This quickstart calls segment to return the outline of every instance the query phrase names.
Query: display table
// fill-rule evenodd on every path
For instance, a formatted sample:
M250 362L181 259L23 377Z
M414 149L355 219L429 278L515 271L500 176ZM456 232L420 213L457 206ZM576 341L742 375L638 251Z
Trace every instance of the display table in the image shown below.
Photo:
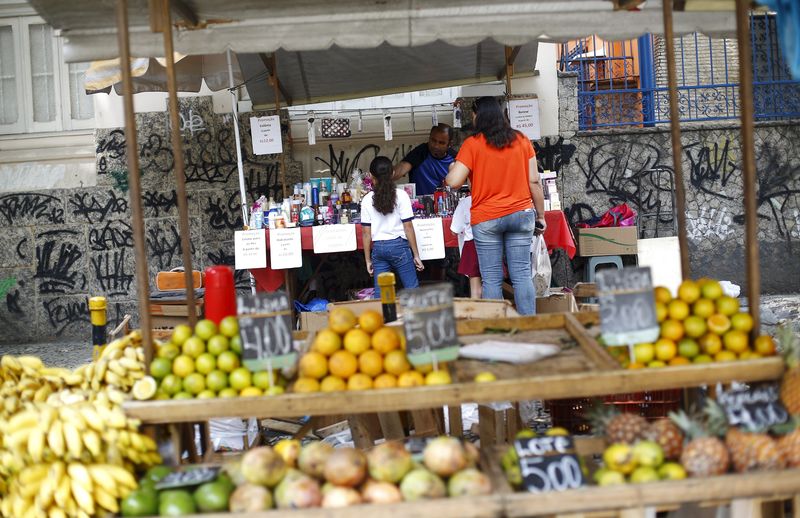
M566 250L568 257L573 258L576 252L575 242L563 211L547 211L545 215L546 227L544 237L549 253L558 248ZM259 269L251 269L250 271L256 282L257 291L264 291L271 292L276 290L284 283L284 274L282 270L275 270L268 267ZM442 219L444 242L446 248L458 248L458 237L450 229L452 218L448 217ZM313 251L313 227L301 227L301 245L303 251ZM357 250L363 250L361 224L356 224ZM269 230L265 228L267 246L269 249Z

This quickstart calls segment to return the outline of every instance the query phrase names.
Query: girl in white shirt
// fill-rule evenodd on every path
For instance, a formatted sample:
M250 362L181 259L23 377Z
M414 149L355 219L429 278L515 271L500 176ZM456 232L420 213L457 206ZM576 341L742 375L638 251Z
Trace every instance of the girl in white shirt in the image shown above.
M404 190L398 189L392 179L393 167L390 159L384 156L378 156L370 163L370 171L374 185L373 190L362 199L361 208L362 242L368 273L375 278L375 298L380 298L380 290L377 281L378 274L393 271L399 278L404 288L414 288L419 286L416 271L422 271L424 267L419 255L412 223L414 216L409 196Z
M453 215L450 228L453 233L457 234L463 243L461 249L461 257L457 272L468 277L470 285L470 298L481 299L482 289L481 278L478 258L473 238L472 230L470 222L470 211L472 204L472 200L471 196L467 196L459 201Z

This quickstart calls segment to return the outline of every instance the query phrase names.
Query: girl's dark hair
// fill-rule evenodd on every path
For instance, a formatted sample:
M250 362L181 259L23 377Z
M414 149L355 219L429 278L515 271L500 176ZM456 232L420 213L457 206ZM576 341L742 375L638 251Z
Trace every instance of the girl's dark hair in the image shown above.
M487 141L492 147L500 149L511 146L516 139L518 132L511 127L498 100L493 97L485 96L477 99L473 104L473 110L476 114L475 125L476 133L483 134Z
M396 185L392 178L393 174L393 168L391 160L387 157L383 156L377 156L370 164L369 168L370 172L376 181L373 190L374 194L373 205L379 213L386 215L394 211L396 200Z

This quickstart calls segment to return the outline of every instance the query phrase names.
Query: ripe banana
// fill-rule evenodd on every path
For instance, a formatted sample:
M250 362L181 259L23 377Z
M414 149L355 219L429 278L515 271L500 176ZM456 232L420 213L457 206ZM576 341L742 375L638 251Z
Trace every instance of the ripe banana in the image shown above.
M32 430L28 438L27 449L32 461L36 463L42 462L44 450L46 433L43 428L37 428Z
M63 431L67 450L74 459L80 459L83 448L83 444L80 433L76 427L71 422L63 422Z
M94 515L95 511L94 499L92 495L78 480L73 478L70 482L70 485L73 497L79 508L90 515Z
M92 478L95 488L102 487L107 493L116 498L119 498L119 489L112 475L107 469L105 465L99 464L94 464L87 466L88 471Z
M47 438L48 446L55 456L59 458L63 457L65 450L65 445L63 431L63 426L61 420L56 420L51 426L48 432Z
M101 454L102 450L102 446L100 437L95 430L84 430L83 435L83 442L87 450L91 453L94 458L98 458Z
M113 513L119 512L119 506L116 498L99 486L95 486L94 491L94 499L99 506Z

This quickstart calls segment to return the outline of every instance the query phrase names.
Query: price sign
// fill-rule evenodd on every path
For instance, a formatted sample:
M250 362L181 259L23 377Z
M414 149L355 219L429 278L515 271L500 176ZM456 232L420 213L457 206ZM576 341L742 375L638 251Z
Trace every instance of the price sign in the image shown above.
M441 259L445 257L445 251L442 218L419 219L415 218L412 222L419 252L421 260L428 260Z
M773 382L735 388L728 391L718 391L717 401L724 409L728 419L729 425L744 428L752 432L761 432L772 426L785 423L789 418L789 414L781 402L778 383Z
M579 488L585 484L582 470L575 451L573 438L569 436L548 436L532 438L520 439L515 440L514 446L518 455L523 485L529 492L535 493L551 491L560 491Z
M399 295L399 301L403 311L404 328L407 341L407 354L410 362L414 365L423 365L438 361L451 361L457 358L460 344L457 338L453 305L453 285L443 283L427 287L402 290Z
M650 267L642 268L626 268L619 270L603 270L597 273L597 280L602 336L608 346L625 345L655 341L660 333L655 311L655 304Z
M293 347L291 311L287 294L283 292L247 294L237 297L243 364L252 371L281 368L293 365L296 360L296 354Z
M538 98L518 98L508 100L509 116L511 127L521 132L531 140L537 140L541 138L541 135Z
M251 135L254 155L278 154L283 152L282 143L281 126L279 116L254 117L250 117L251 129Z

